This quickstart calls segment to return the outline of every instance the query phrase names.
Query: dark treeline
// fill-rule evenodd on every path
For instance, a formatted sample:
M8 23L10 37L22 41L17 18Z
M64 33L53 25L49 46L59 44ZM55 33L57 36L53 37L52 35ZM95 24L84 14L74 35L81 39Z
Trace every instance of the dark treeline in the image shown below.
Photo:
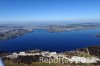
M100 46L90 46L92 47L88 47L90 55L92 55L96 56L100 58Z
M0 57L3 57L7 55L8 53L4 51L0 51Z

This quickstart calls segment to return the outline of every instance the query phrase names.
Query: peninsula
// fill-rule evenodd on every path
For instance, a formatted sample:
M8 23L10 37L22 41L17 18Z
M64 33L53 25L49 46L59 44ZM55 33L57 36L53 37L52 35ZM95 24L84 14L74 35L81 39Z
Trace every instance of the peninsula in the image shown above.
M100 23L81 23L77 24L72 24L58 25L34 25L36 26L32 25L27 25L29 26L23 25L18 26L20 25L5 24L7 25L0 25L0 40L5 40L15 38L19 36L24 35L26 33L28 33L36 30L39 29L47 30L49 32L53 33L54 32L58 32L69 31L82 30L91 29L100 28Z

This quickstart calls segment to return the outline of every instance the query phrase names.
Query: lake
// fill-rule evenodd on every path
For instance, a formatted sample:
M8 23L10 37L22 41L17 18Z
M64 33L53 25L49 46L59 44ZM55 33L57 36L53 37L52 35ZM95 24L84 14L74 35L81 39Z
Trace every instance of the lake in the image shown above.
M95 36L97 35L95 34L100 33L100 29L92 29L90 30L85 30L73 31L57 32L51 33L45 30L36 30L30 33L25 34L22 36L20 36L16 38L3 41L0 41L0 49L10 52L21 51L27 50L38 49L50 51L54 51L61 52L69 50L71 50L79 48L88 47L86 46L100 45L100 38Z

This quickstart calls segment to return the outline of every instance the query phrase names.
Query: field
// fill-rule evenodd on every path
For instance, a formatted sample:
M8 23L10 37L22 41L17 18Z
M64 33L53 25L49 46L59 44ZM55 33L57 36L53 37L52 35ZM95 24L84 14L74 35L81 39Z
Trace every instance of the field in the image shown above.
M5 61L4 64L5 62L5 66L66 66L62 64L54 64L42 63L33 63L29 65L21 63L22 64L13 63L10 61Z
M20 64L14 63L10 61L5 61L4 64L5 62L5 66L100 66L100 65L96 65L86 64L82 64L78 65L74 64L59 64L55 63L57 64L51 63L53 64L43 63L36 63L36 62L29 65L21 63Z

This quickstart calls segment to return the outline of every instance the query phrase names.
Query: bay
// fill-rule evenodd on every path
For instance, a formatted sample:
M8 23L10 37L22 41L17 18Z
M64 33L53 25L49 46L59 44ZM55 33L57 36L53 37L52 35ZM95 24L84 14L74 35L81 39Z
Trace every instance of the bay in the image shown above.
M72 50L85 47L89 46L100 45L100 38L95 36L97 35L95 34L100 33L100 29L94 29L86 30L72 31L56 32L51 32L53 33L47 32L49 31L38 29L40 30L36 30L30 33L24 34L23 36L19 36L16 38L11 39L3 41L0 41L0 49L10 52L15 52L28 50L37 49L45 50L49 51L53 51L60 52Z

